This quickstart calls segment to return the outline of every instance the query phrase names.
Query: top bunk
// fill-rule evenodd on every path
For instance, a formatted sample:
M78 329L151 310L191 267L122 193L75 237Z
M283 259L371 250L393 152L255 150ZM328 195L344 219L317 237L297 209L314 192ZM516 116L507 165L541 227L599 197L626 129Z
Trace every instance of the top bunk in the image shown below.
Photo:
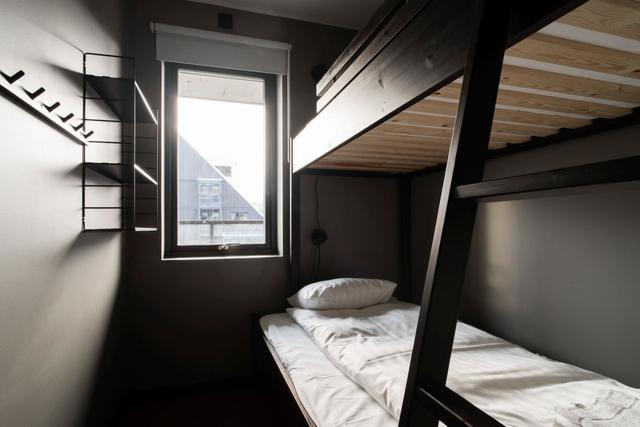
M403 1L393 0L387 2L376 14L369 25L363 29L317 85L318 114L293 140L293 173L307 168L407 174L446 163L461 92L463 71L468 52L473 11L468 2L461 0ZM637 122L640 115L640 3L633 0L549 1L542 2L511 2L509 36L503 62L488 150L496 152L514 147L534 147L550 141L566 139L615 126Z

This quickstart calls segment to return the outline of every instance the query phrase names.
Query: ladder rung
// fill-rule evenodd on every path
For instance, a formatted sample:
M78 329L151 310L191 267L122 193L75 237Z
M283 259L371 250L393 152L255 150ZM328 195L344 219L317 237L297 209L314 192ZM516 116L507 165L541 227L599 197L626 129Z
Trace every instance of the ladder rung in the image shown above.
M424 406L441 421L442 421L449 427L505 427L496 420L472 404L461 396L445 386L440 386L433 384L422 384L422 386L418 386L415 395L418 403Z
M602 184L640 180L640 156L625 158L536 173L486 181L471 184L456 186L453 196L457 199L478 198L547 190Z

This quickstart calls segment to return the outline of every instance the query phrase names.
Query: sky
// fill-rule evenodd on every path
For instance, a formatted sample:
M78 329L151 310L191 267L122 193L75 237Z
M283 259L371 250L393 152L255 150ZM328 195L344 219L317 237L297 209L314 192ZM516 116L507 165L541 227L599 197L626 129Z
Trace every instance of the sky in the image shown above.
M178 128L181 135L212 165L232 166L232 176L229 180L246 199L262 212L264 204L265 148L265 106L261 105L180 97L178 103Z

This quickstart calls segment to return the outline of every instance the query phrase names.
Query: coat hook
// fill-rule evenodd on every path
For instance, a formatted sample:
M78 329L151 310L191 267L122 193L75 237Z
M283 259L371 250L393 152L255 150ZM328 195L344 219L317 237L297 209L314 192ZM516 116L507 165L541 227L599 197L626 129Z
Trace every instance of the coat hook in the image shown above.
M64 117L63 117L59 115L59 117L63 123L65 123L71 119L74 115L75 114L71 113Z
M45 88L41 87L40 88L33 92L29 92L28 90L24 89L23 89L27 95L28 95L31 100L34 100L39 96L45 92Z
M82 120L77 126L73 126L72 124L72 127L76 132L81 129L84 125L84 123Z
M17 71L14 75L10 76L1 71L0 70L0 74L11 84L14 83L25 75L25 72L21 70Z
M52 112L56 109L61 105L60 102L55 102L55 103L51 105L47 105L43 103L43 105L47 111L51 113Z
M85 134L84 132L83 135L85 139L86 139L90 137L90 136L94 134L94 131L89 131L89 132Z

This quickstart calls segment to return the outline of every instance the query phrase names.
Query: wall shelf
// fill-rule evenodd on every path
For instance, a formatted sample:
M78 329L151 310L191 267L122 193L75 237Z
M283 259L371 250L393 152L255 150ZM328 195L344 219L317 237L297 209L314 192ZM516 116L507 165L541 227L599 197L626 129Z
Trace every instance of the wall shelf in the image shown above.
M83 231L99 232L130 231L157 231L159 223L158 214L158 149L159 139L157 115L150 106L135 79L135 62L134 58L85 52L83 67L83 122L102 122L83 151ZM92 58L102 65L108 60L121 61L115 69L131 69L130 76L111 76L101 75L101 71L88 73L89 63ZM86 161L93 145L109 148L107 153L97 151L103 155L109 155L109 161ZM103 206L99 203L87 203L88 190L94 200L111 200ZM119 205L113 206L113 192L119 190ZM120 160L111 161L116 154ZM117 130L108 130L111 125ZM99 191L105 195L100 199ZM136 161L139 155L142 163ZM114 223L119 217L119 224Z
M127 78L102 76L87 74L85 77L87 83L96 93L99 97L86 97L89 99L99 99L105 102L118 118L120 122L132 123L135 121L143 123L153 123L157 124L157 118L149 106L147 101L135 80ZM139 97L141 102L136 102ZM86 120L93 120L89 118Z
M135 164L125 163L86 162L85 163L85 167L110 179L119 183L125 183L129 184L134 183L134 173L142 178L148 184L157 185L156 180L143 168ZM146 183L138 181L139 185Z

